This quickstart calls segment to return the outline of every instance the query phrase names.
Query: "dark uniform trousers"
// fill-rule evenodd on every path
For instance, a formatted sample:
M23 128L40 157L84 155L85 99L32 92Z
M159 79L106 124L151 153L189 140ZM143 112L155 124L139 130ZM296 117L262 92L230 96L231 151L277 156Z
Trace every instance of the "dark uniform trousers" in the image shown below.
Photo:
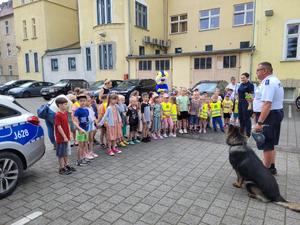
M251 116L252 112L249 110L248 109L248 102L245 100L240 100L238 105L239 117L240 127L243 132L244 132L246 131L246 135L250 137L251 133Z

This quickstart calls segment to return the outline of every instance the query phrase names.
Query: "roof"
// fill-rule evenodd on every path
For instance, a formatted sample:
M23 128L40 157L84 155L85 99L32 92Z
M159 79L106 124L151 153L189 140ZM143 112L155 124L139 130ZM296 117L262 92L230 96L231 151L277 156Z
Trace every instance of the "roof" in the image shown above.
M69 50L76 50L80 49L80 42L77 42L73 43L69 45L59 48L51 49L46 50L46 53L55 52Z
M13 15L13 11L12 0L10 0L1 4L0 5L0 18L3 17L11 15Z
M237 49L226 49L222 50L206 51L189 52L177 54L175 53L155 55L130 55L126 57L129 59L139 59L158 58L169 58L173 57L190 56L209 55L224 54L228 54L246 52L250 52L254 50L254 47L249 47L251 48Z

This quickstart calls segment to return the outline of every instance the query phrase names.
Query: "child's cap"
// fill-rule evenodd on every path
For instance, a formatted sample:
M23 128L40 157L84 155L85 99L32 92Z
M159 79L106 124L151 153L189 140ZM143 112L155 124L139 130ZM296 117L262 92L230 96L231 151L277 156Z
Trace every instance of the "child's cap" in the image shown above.
M169 96L166 92L163 96L165 98L169 98Z

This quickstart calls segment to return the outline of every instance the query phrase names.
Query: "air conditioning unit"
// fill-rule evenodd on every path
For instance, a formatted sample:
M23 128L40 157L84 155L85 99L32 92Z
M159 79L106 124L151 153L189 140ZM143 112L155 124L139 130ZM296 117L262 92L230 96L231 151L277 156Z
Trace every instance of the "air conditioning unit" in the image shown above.
M144 43L147 44L151 43L151 41L150 36L145 36L144 39Z
M153 38L153 40L152 44L154 45L158 45L158 39L157 38Z

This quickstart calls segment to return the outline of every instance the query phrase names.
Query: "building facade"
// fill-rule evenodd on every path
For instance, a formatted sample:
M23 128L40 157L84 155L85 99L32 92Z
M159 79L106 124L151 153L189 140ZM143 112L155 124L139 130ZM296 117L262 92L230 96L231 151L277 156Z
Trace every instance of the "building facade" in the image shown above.
M274 1L270 0L264 0L262 1L256 1L256 12L255 35L254 41L255 47L255 51L253 55L253 71L255 71L257 64L262 61L267 61L271 62L274 68L274 72L282 82L285 89L285 100L289 100L293 101L298 94L298 91L300 87L300 0L291 0L287 1L281 0Z
M16 40L18 51L18 60L20 79L46 80L44 76L45 75L42 62L47 50L51 49L62 48L77 43L79 40L78 25L78 19L77 0L14 0L13 2L15 19L15 29L19 31L16 34Z
M14 15L13 10L12 1L8 1L0 4L0 84L11 80L18 79L18 73L17 54L16 41L14 25Z
M226 1L216 0L208 1L190 0L188 5L183 1L167 0L120 0L116 1L110 0L106 1L100 0L89 1L79 0L80 39L83 55L85 51L91 52L91 57L87 61L91 60L92 64L85 73L90 80L100 80L108 77L120 79L128 74L130 78L155 78L158 70L167 70L170 75L169 83L174 86L181 86L190 87L200 80L229 80L231 76L239 77L240 73L250 71L250 65L252 49L254 10L254 3L248 0L230 0Z

